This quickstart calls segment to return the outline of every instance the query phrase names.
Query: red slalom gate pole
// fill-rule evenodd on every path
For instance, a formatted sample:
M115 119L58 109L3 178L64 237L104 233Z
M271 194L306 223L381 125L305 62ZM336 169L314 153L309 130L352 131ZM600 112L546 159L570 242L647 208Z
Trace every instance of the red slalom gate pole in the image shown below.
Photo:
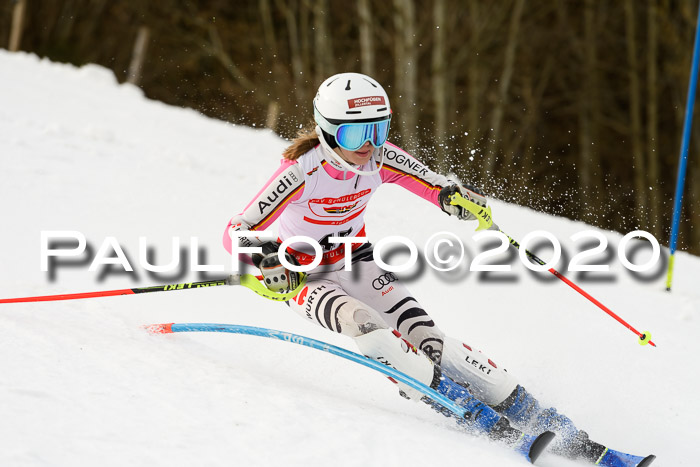
M494 224L490 207L483 207L470 200L462 197L458 192L451 197L451 204L461 206L473 214L479 223L477 230L492 230L500 232L507 237L511 245L518 249L521 249L520 244L504 232ZM656 343L651 341L651 335L648 331L641 333L624 320L569 279L564 276L553 268L547 270L571 287L639 337L639 343L642 345L650 344L656 348ZM525 250L527 256L534 262L542 266L547 264L538 257L527 250Z
M656 348L656 344L651 340L651 336L649 332L641 333L599 301L593 297L572 281L553 268L549 268L548 271L571 287L605 312L639 337L640 343L642 345L650 344ZM544 261L529 251L525 250L527 256L536 263L540 265L545 265ZM501 230L496 229L507 237L511 245L520 250L520 244Z
M224 285L232 285L230 278L224 279L185 283L160 285L148 287L120 289L113 290L66 294L48 295L41 296L0 299L0 304L52 301L82 299L111 296L137 294L153 292L172 291Z
M648 343L656 348L656 344L650 340L650 332L641 333L628 323L600 302L582 289L570 280L554 269L550 267L549 272L553 274L575 290L585 297L620 323L638 336L642 345Z
M261 283L262 276L257 276L249 274L232 274L228 278L206 281L160 285L148 287L112 290L81 293L49 295L30 297L24 297L4 299L0 299L0 304L68 300L92 298L99 297L135 294L203 288L225 285L241 285L251 290L262 297L275 301L288 301L297 295L306 284L307 277L305 274L296 289L285 292L274 292Z

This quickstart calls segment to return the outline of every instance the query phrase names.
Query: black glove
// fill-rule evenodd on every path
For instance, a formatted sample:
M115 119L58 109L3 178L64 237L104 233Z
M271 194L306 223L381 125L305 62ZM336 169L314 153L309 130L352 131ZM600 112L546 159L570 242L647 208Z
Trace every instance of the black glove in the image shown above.
M460 206L450 204L450 200L451 196L458 192L462 197L471 201L482 207L487 207L487 200L484 194L481 190L470 185L462 184L463 185L453 184L442 188L439 194L439 200L443 211L450 215L455 215L462 220L475 220L476 218L472 213Z
M278 242L266 242L261 245L262 250L262 254L256 253L252 255L253 264L261 270L264 282L268 289L278 293L290 291L296 289L300 283L302 278L302 273L288 270L279 262L278 252L280 245ZM289 263L299 267L299 263L293 255L285 252L285 259Z

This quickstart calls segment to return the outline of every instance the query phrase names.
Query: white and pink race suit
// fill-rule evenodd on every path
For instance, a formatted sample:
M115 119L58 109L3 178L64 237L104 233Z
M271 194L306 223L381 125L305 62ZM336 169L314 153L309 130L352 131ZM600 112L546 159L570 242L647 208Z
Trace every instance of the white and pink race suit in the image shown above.
M324 250L321 264L309 273L306 285L296 297L287 303L300 315L325 328L354 338L363 354L376 358L387 349L375 339L382 334L371 331L394 329L436 364L452 379L465 386L484 402L495 406L506 399L516 387L515 379L481 352L446 336L396 276L375 265L370 244L353 244L352 271L344 271L345 246L328 241L330 237L365 237L364 212L371 197L382 183L395 183L440 207L439 193L442 188L452 183L445 177L432 171L399 147L387 142L383 147L384 164L379 172L373 175L357 175L325 157L323 147L318 145L294 161L283 160L279 168L242 212L231 219L224 235L224 246L231 253L231 230L263 231L277 220L279 241L295 236L307 236L317 241ZM419 362L396 367L429 385L434 374ZM302 264L309 264L315 259L315 252L310 245L299 243L287 249ZM260 241L241 239L242 246L257 245ZM365 170L376 162L371 160L360 169Z

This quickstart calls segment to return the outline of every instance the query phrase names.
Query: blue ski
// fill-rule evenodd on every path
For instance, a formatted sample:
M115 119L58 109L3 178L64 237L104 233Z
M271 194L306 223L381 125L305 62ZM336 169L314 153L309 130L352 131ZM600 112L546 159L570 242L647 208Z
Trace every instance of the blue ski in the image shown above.
M651 465L657 456L651 455L644 457L632 455L606 448L595 463L597 465L607 467L645 467Z
M604 467L648 467L655 459L656 455L641 456L637 456L618 451L608 448L603 445L589 439L585 432L580 431L575 441L566 447L558 446L554 446L553 453L573 459L582 459L587 461L591 464Z

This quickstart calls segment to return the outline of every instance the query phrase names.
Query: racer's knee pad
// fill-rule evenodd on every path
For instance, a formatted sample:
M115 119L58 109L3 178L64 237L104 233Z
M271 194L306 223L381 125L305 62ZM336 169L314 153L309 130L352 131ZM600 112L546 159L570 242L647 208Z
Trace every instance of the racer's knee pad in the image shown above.
M355 338L369 333L378 329L387 328L386 324L379 318L376 312L360 301L347 295L343 304L339 306L337 313L337 319L340 326L340 332L345 335Z
M330 281L319 280L311 282L293 299L288 302L291 309L305 318L325 328L354 338L375 329L388 327L375 311L360 301L350 296L338 285Z

